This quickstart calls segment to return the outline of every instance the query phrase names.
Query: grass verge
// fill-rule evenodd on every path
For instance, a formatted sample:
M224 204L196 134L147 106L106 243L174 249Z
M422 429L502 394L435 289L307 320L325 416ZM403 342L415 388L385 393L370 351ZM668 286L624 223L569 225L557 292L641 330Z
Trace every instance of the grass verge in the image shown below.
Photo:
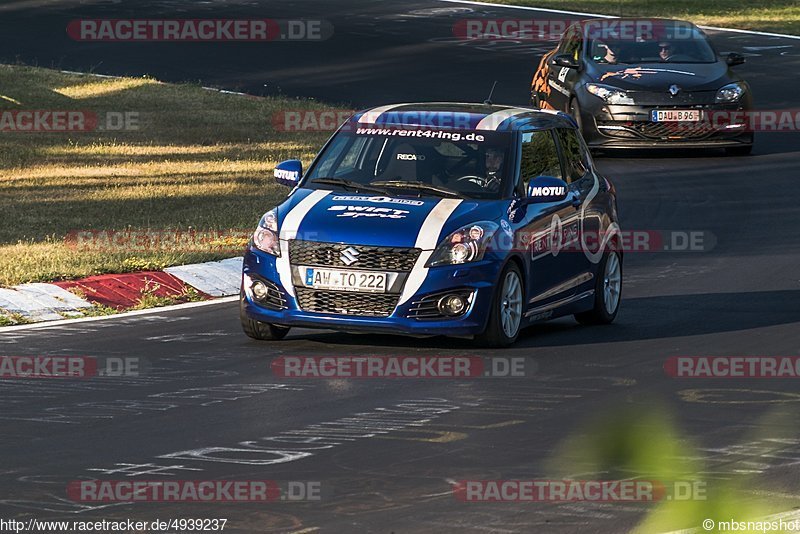
M273 116L285 110L328 110L332 107L312 101L283 98L254 99L206 90L198 86L165 84L150 78L97 78L23 66L0 65L0 117L13 116L5 111L36 110L82 111L95 115L101 128L77 132L21 132L0 123L0 285L78 278L97 274L139 271L233 256L243 247L259 216L280 201L289 191L273 182L272 171L276 163L296 156L308 164L330 132L284 132L273 127ZM94 236L115 232L160 236L148 243L94 239L81 245L70 239L80 232L95 232ZM185 239L197 235L218 236L212 239Z
M800 3L796 0L748 0L744 3L740 0L609 0L483 0L494 3L554 9L629 17L660 17L681 19L704 25L745 29L800 35Z

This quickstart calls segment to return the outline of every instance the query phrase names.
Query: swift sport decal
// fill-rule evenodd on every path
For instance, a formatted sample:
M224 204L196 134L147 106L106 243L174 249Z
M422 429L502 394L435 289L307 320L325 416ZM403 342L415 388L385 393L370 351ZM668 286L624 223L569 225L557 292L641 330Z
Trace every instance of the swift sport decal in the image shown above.
M276 266L283 288L290 296L294 297L295 293L292 280L291 269L289 261L289 252L288 241L297 237L299 227L305 217L312 208L333 191L327 190L315 190L307 196L293 207L287 214L281 224L279 233L281 256L276 259Z
M385 207L365 206L339 205L329 206L327 211L338 212L336 217L363 218L379 218L402 219L406 217L410 212L406 210Z

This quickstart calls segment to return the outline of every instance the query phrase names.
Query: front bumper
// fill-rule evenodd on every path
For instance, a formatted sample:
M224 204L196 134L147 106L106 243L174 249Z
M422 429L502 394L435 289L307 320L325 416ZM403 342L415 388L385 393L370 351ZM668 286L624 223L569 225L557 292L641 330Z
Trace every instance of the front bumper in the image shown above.
M583 135L588 145L593 148L725 148L752 145L754 141L754 133L747 130L747 125L718 119L722 117L735 116L735 112L743 112L747 110L747 106L735 105L609 105L601 103L593 103L586 109L582 108ZM701 122L671 122L657 123L651 121L651 111L657 110L681 109L697 109L701 111Z
M281 284L275 258L251 247L245 254L243 272L243 282L244 294L243 309L247 316L258 321L284 326L330 329L349 332L377 332L424 336L429 335L470 336L484 332L493 298L494 288L500 273L501 262L487 259L466 265L437 267L428 269L425 279L418 291L405 302L392 305L389 316L364 316L345 313L321 313L302 308L297 287L287 288ZM472 296L467 309L461 316L418 319L412 310L419 307L418 302L425 297L451 291L466 292ZM270 307L256 300L249 290L249 284L258 279L272 283L279 293L274 295ZM346 297L360 297L365 300L370 298L370 294L362 293L351 294ZM341 292L325 291L328 295Z

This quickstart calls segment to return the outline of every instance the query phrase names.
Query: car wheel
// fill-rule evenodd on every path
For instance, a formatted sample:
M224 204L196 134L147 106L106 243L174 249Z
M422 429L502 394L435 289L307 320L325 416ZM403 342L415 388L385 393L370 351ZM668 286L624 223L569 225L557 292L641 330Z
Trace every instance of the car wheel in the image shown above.
M571 98L569 105L569 114L573 116L578 126L579 131L583 134L583 127L580 109L580 106L577 101L577 98Z
M258 340L272 340L277 341L282 339L289 333L290 327L283 327L251 319L246 314L244 308L245 299L243 293L240 293L240 318L243 331L249 337Z
M505 347L514 343L518 336L522 322L524 293L521 273L516 264L512 260L504 269L494 296L486 330L475 339L480 345L488 347Z
M594 305L592 309L586 312L575 314L575 318L579 323L589 325L608 324L613 322L618 312L621 300L622 280L622 266L621 257L615 248L610 246L602 258L598 272L603 274L596 279Z
M735 147L730 147L725 149L726 155L733 156L747 156L751 154L753 149L753 145L747 145L743 146Z

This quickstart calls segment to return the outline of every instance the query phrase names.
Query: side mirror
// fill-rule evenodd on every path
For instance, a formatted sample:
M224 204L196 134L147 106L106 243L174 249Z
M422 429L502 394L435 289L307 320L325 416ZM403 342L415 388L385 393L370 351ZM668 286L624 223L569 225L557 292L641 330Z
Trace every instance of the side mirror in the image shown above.
M740 54L736 53L729 53L725 60L728 66L733 66L740 65L745 63L745 57Z
M580 62L574 59L574 57L568 54L560 54L555 56L554 57L552 63L556 66L569 68L572 69L580 69Z
M290 187L294 187L299 181L303 173L302 164L299 160L288 160L278 164L275 168L274 173L275 182Z
M526 201L529 203L545 203L558 202L563 200L567 197L568 191L568 186L563 180L550 176L539 176L529 181Z

